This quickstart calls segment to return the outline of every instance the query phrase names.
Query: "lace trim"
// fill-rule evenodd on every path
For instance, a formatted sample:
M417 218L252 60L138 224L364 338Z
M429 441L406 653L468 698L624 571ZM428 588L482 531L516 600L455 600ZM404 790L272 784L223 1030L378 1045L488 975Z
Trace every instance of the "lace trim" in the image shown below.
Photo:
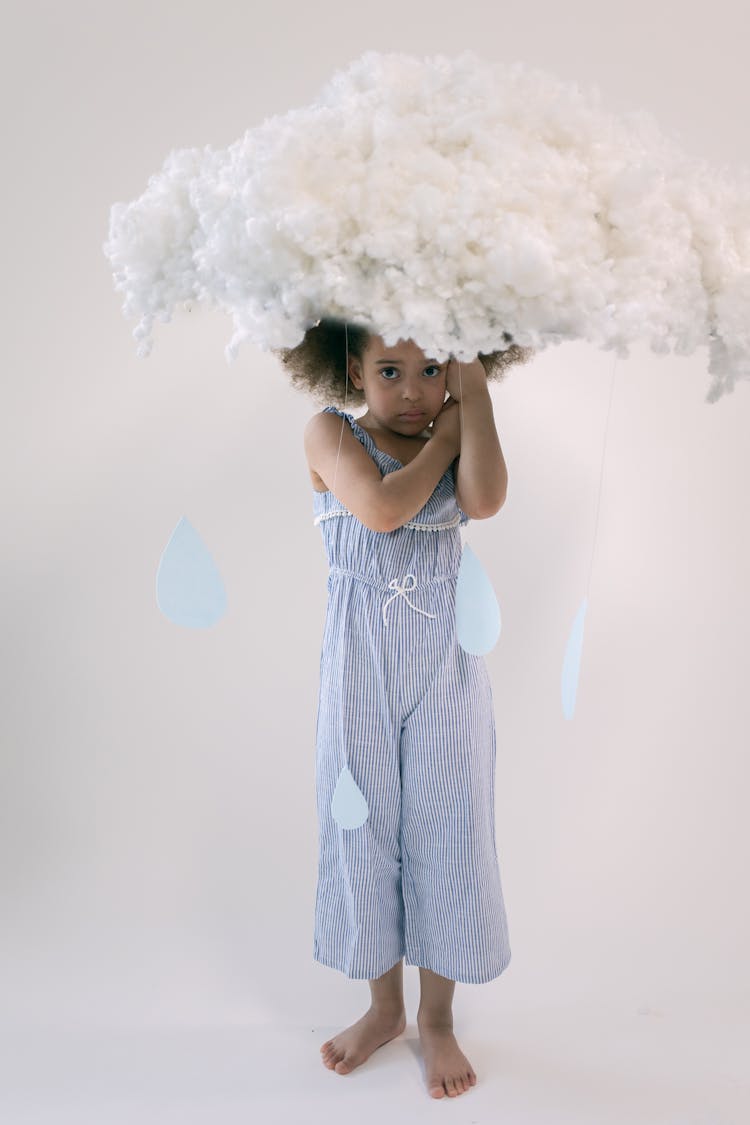
M457 526L461 521L461 515L457 514L452 520L445 522L434 524L424 523L420 523L413 521L408 522L405 526L419 530L429 531L434 530L448 529Z
M423 531L434 531L453 528L461 523L462 517L459 512L451 521L439 523L422 523L414 521L410 521L402 526ZM353 514L345 509L334 509L328 512L320 514L314 518L313 523L315 527L322 521L338 516L350 516Z

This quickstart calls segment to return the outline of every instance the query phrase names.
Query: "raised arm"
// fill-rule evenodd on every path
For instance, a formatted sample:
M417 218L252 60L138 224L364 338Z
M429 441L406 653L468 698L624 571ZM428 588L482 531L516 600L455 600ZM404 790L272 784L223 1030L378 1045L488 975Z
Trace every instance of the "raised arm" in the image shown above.
M460 508L473 519L488 519L501 508L506 499L508 478L507 469L494 421L493 406L484 369L479 360L461 366L460 382L457 361L450 360L446 387L453 397L461 396L460 406L463 422L460 447L460 456L455 467L456 500Z
M383 477L375 462L352 432L348 424L337 415L322 412L313 416L304 429L304 443L308 464L349 511L374 532L389 532L407 523L426 503L443 475L456 457L457 448L447 433L435 433L408 465Z

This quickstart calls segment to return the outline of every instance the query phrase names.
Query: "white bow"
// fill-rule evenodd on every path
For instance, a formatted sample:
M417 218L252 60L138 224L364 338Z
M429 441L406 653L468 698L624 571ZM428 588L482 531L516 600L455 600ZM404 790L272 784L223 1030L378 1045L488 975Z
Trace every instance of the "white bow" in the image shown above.
M390 582L388 588L397 591L383 604L383 615L384 623L387 627L386 610L387 606L398 596L403 596L409 606L424 615L432 618L436 618L437 614L432 614L425 611L414 605L407 596L407 592L414 589L416 585L416 577L412 574L408 574L404 576L403 585L400 585L398 578L393 578ZM407 585L408 578L412 580L411 584Z

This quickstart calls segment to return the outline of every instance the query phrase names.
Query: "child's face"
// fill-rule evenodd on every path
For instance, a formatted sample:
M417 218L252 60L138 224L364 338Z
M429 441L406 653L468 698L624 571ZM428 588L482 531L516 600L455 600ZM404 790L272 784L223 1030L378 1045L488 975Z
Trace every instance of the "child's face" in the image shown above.
M387 347L380 336L371 336L360 363L354 356L349 359L349 373L352 383L364 392L368 408L368 416L371 420L399 433L410 436L418 434L433 421L443 406L446 390L447 362L440 364L426 355L412 340L400 340L395 346ZM419 412L419 416L410 418L403 415Z

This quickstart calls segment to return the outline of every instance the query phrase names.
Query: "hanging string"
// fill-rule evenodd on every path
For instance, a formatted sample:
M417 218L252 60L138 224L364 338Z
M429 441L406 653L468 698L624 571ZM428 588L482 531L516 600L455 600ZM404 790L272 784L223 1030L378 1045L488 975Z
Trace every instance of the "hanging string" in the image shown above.
M348 327L348 323L344 322L345 334L345 382L344 411L346 412L348 389ZM340 452L344 429L347 421L342 417L339 443L337 451L337 456L334 471L333 483L331 487L331 491L335 496L335 488Z
M591 549L591 553L585 595L588 598L590 584L597 539L597 533L601 500L605 452L614 387L617 361L616 355L613 362L609 400L603 438L599 482L596 506L595 522Z
M460 439L460 447L463 448L464 424L463 400L461 365L460 360L457 360L458 364L459 382L459 417ZM467 528L465 526L461 529L464 535L464 542L466 541L467 535Z

